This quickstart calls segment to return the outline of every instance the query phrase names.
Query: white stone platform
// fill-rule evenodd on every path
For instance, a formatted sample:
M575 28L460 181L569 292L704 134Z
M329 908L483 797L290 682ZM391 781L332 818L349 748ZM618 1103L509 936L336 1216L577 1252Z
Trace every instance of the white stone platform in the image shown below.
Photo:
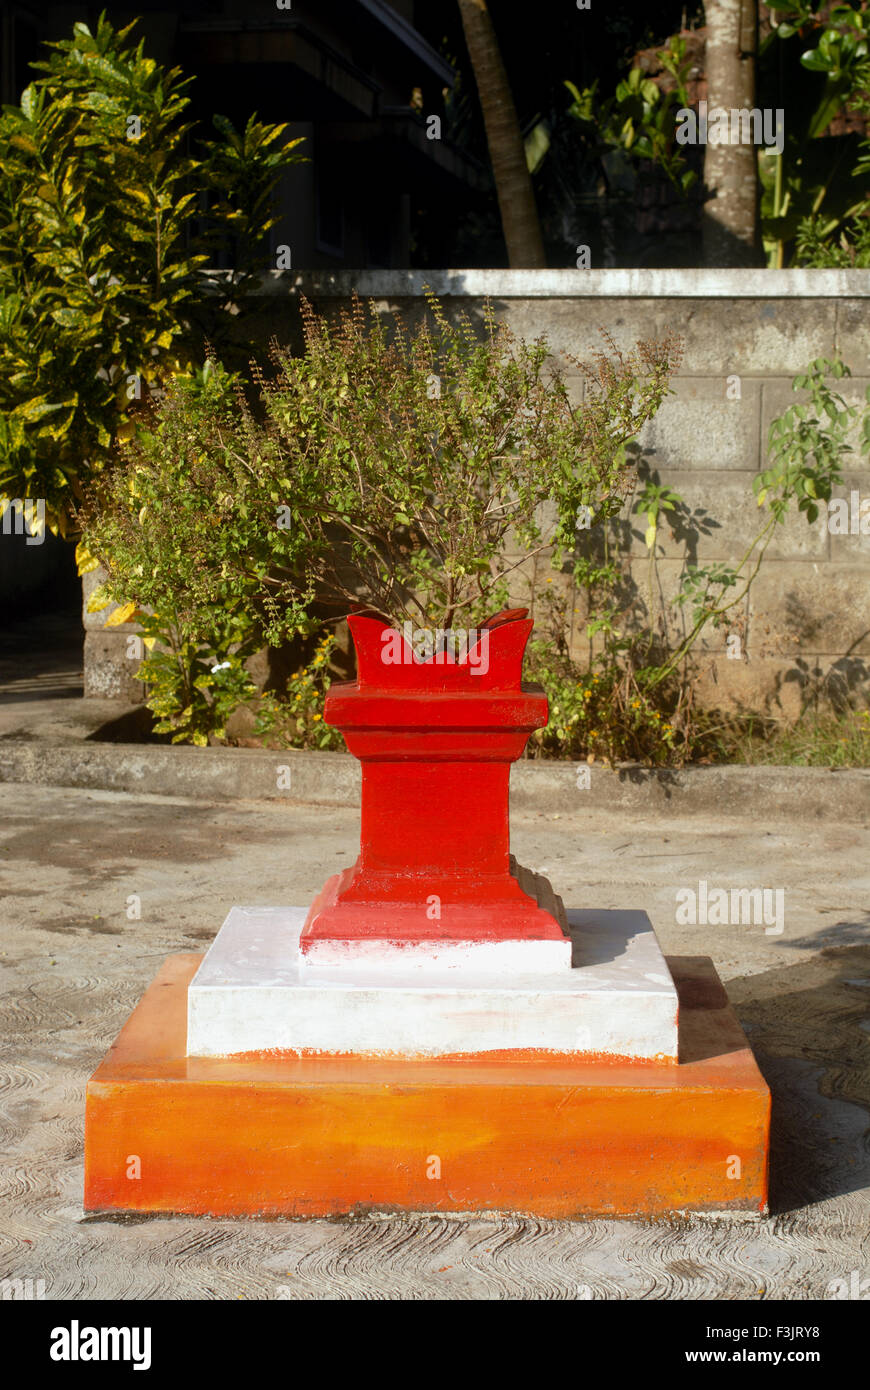
M233 907L200 966L188 990L188 1056L217 1056L272 1051L409 1056L438 1056L520 1049L585 1055L593 1059L677 1060L677 993L648 916L640 911L566 911L573 947L573 965L570 972L494 974L477 969L410 971L406 979L363 962L352 980L327 969L300 966L298 944L307 909L302 907Z

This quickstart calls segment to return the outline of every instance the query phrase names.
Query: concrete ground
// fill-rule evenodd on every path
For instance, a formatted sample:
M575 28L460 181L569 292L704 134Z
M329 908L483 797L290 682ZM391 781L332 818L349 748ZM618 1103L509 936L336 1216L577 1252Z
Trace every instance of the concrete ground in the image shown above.
M522 1298L823 1299L832 1280L870 1279L870 1151L867 1116L870 1105L870 860L867 825L660 814L514 812L512 845L520 861L549 875L569 906L646 907L666 952L713 957L774 1095L771 1216L761 1220L695 1218L656 1223L601 1221L570 1223L501 1218L391 1217L302 1222L82 1218L82 1130L84 1085L167 953L206 947L232 903L307 903L329 874L355 857L359 814L351 808L237 800L222 802L10 783L1 787L0 870L0 1123L3 1129L0 1187L0 1277L43 1279L48 1299ZM785 931L767 937L762 926L677 926L674 893L703 879L712 886L753 885L785 889ZM141 921L128 921L125 908L132 893L141 899Z

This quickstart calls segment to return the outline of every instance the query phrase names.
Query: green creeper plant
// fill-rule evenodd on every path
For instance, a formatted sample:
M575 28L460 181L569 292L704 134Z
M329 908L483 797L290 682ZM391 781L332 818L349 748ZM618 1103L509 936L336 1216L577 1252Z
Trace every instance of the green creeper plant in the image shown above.
M684 660L707 625L724 626L730 613L744 600L776 531L794 507L812 524L818 519L821 505L829 502L834 488L843 482L843 458L852 451L847 435L858 414L858 407L848 404L830 383L850 375L850 369L842 362L819 358L793 380L792 390L807 392L809 399L791 406L771 423L768 434L768 465L752 482L759 508L767 509L765 519L735 568L719 563L705 567L687 566L675 604L692 607L692 624L687 636L647 680L648 687L666 680Z
M689 612L689 627L681 641L670 649L653 601L662 516L684 510L684 500L673 490L648 480L639 490L632 509L647 520L644 537L649 559L648 627L629 631L632 617L618 597L620 566L611 559L606 539L603 562L579 553L572 568L576 584L586 592L590 617L585 630L591 644L589 663L579 664L568 655L566 599L551 598L544 603L540 626L545 629L531 644L531 672L546 688L551 704L550 724L533 739L529 751L555 756L642 760L651 763L680 763L698 756L723 755L723 726L715 713L695 708L692 654L704 630L729 626L754 581L775 531L795 509L814 525L843 479L844 462L852 451L848 434L861 423L861 453L870 454L870 387L865 410L846 402L835 385L851 374L844 362L819 358L793 379L793 390L803 396L770 423L767 465L755 478L752 486L764 518L737 565L685 563L674 605Z

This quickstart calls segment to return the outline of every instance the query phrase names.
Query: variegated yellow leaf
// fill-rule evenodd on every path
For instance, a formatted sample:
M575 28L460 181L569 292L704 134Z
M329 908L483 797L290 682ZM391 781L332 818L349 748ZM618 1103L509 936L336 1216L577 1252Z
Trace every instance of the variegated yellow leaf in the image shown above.
M128 602L115 610L107 619L104 625L107 628L117 626L133 620L138 611L138 605L134 602Z
M93 613L103 611L113 601L105 594L105 589L103 585L99 585L91 594L86 605L86 612Z
M88 551L84 542L82 541L77 544L75 552L75 558L77 565L77 572L79 577L91 572L99 567L99 560L92 556Z

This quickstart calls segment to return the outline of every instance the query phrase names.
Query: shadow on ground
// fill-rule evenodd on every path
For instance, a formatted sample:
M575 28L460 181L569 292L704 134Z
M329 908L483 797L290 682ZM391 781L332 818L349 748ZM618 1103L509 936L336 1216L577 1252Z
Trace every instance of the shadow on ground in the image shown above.
M826 948L810 960L728 982L728 992L773 1095L770 1195L771 1212L776 1215L866 1188L870 1175L870 947L865 944Z

